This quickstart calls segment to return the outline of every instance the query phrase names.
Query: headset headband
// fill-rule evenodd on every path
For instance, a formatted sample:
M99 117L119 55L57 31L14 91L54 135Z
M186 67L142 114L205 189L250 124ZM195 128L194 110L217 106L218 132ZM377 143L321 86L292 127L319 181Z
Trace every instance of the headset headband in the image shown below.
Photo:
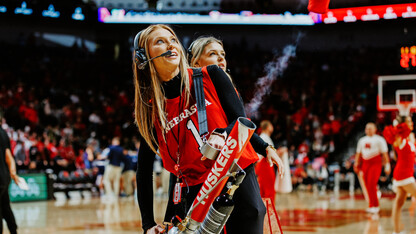
M141 34L144 30L141 30L141 31L137 33L134 39L134 48L135 50L139 50L140 48L138 44L139 44L139 41Z
M193 56L192 51L192 49L196 41L195 39L190 45L188 48L187 53L188 53L187 55L188 63L192 63L191 62Z

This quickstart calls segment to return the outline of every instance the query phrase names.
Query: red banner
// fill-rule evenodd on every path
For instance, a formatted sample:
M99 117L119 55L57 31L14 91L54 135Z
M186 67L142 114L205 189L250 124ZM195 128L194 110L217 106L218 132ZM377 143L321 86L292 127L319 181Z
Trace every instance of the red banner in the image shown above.
M411 18L416 17L416 3L409 3L405 4L385 5L374 6L358 7L350 8L330 9L327 13L318 16L312 15L315 23L321 23L330 24L340 22L355 22L359 20L364 21L374 21L382 19L388 20L392 19L403 18Z

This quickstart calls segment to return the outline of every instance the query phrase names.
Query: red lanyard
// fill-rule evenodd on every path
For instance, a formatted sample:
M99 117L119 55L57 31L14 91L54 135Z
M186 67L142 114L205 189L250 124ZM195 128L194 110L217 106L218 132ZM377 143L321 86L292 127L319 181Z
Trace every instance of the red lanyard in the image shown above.
M183 177L182 173L180 170L180 146L179 142L180 130L180 121L177 126L178 127L178 131L177 138L173 132L173 128L171 128L172 134L174 138L177 143L176 160L173 158L170 152L167 141L167 134L166 130L164 130L165 136L165 141L168 153L170 158L174 161L175 165L174 168L176 172L177 180L177 182L179 182L179 178ZM181 93L179 100L178 109L178 113L180 113L181 109L182 94Z

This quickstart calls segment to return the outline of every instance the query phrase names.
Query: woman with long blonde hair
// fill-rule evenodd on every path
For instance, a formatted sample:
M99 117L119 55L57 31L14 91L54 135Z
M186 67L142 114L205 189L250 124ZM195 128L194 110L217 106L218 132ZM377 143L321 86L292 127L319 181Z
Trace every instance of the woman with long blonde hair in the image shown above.
M154 221L153 206L152 175L152 167L155 154L159 154L162 158L164 167L176 176L176 183L182 185L181 203L173 205L180 215L184 215L190 207L213 165L213 160L201 160L202 155L199 149L197 138L194 134L198 125L198 118L196 112L196 101L191 87L193 70L188 68L184 51L174 31L166 25L151 25L137 34L135 40L135 56L133 64L135 87L135 120L143 140L139 151L137 176L137 189L139 206L141 211L143 228L146 233L159 233L164 229ZM238 117L245 116L244 109L226 73L217 66L202 67L204 91L208 126L208 132L221 128L229 133ZM259 195L257 180L248 174L235 194L234 198L236 205L235 209L239 209L247 215L237 223L227 222L227 233L258 233L262 233L265 208ZM245 150L238 162L239 166L247 172L251 170L253 163L257 161L257 155ZM281 162L277 155L267 148L269 159L280 166ZM255 206L246 205L248 199L256 200ZM237 214L232 212L230 219ZM172 192L169 199L172 200Z
M218 66L229 75L231 81L233 84L227 65L226 52L222 41L216 37L210 36L201 36L192 42L187 51L188 61L191 67L202 67L212 65L216 65ZM266 147L275 145L269 137L267 141L255 133L254 133L250 141L251 144L256 152L261 155L260 160L256 165L256 172L260 187L260 193L263 198L271 198L274 204L275 192L275 180L276 178L274 168L267 168L270 162L267 162L269 158L261 157L267 154ZM286 147L282 147L277 150L278 154L282 157L287 151ZM285 164L286 177L288 172L290 178L290 171L286 171L289 166L287 162L287 168ZM241 96L237 93L242 101ZM260 168L259 165L263 165ZM272 127L271 122L270 125Z

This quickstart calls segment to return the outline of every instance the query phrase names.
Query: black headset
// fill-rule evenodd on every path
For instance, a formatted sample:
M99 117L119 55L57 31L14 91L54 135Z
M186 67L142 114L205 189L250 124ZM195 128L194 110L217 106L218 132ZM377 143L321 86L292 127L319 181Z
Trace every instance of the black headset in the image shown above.
M192 49L194 45L196 40L194 40L190 45L187 50L187 57L188 63L191 63L191 60L193 56L192 51Z
M141 35L144 30L142 30L135 36L134 41L135 59L136 66L137 65L141 65L139 64L145 63L149 60L148 59L146 55L146 51L145 48L143 48L139 47L139 40ZM144 66L143 70L145 68Z

